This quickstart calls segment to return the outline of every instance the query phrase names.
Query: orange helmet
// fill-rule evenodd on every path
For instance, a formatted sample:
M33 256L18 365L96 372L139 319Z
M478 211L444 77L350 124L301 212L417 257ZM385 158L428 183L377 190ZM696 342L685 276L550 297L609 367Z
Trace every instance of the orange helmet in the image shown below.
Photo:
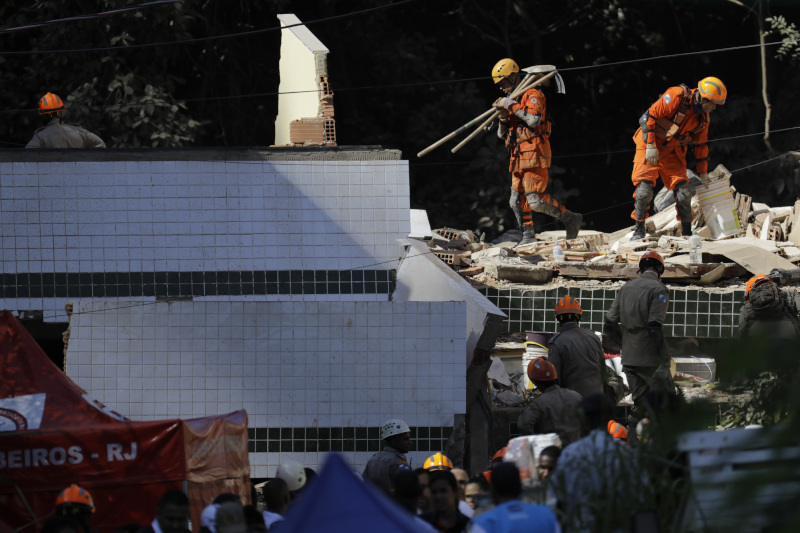
M63 112L65 108L62 100L58 95L48 92L39 100L38 107L38 112L40 115L44 115Z
M746 284L745 293L745 297L748 297L752 289L756 286L766 281L771 281L770 278L762 274L758 274L750 278Z
M558 317L564 314L571 314L582 315L582 309L580 305L578 300L570 296L563 296L558 302L555 308L555 316Z
M453 467L453 463L446 456L439 452L438 452L426 459L426 460L423 466L424 469L432 471L439 470L451 470Z
M727 95L727 90L721 79L714 77L707 77L698 82L698 91L702 97L713 102L718 105L722 105L725 103Z
M656 252L652 251L648 251L640 257L639 266L639 272L643 272L649 267L655 267L657 270L659 275L663 274L664 270L664 262L662 257Z
M92 513L95 513L95 506L92 497L88 491L75 484L74 483L60 492L56 500L56 509L71 507L75 507L88 510Z
M528 364L527 373L531 381L554 381L557 379L556 370L554 366L544 358L535 358Z
M492 459L492 464L502 461L505 454L507 450L507 446L506 446L497 451L494 455Z
M608 423L607 428L608 432L613 438L625 440L627 441L628 435L626 428L621 424L611 419Z

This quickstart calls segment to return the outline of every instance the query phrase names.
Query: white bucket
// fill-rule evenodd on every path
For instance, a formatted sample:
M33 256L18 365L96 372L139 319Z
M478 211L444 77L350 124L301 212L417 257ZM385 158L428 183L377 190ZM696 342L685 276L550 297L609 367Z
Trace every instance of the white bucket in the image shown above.
M529 341L524 343L526 350L522 356L523 378L523 385L526 390L532 390L534 387L527 374L528 365L533 359L540 358L547 358L549 351L544 345L534 342Z

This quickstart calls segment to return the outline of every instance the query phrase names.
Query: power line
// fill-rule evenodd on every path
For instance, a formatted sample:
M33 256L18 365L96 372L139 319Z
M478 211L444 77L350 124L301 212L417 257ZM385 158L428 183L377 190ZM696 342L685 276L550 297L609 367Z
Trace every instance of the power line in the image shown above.
M152 47L186 44L250 36L269 32L280 31L294 27L304 26L341 19L364 14L402 5L417 1L418 0L402 0L397 2L347 13L279 27L274 27L222 35L188 39L184 40L142 44L134 44L123 46L74 49L13 51L0 51L0 55L36 55L92 52L113 51L122 51Z
M54 19L49 21L10 28L0 29L0 34L17 32L44 27L50 25L60 23L95 19L125 13L140 10L144 8L181 2L183 0L157 0L135 6L131 6L124 8L91 14L80 15L58 19Z

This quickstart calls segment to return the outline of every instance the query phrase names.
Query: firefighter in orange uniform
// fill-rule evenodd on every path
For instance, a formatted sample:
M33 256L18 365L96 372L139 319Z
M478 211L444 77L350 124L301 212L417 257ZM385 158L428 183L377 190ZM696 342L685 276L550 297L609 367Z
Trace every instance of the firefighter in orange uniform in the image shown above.
M546 112L546 102L544 94L536 88L530 88L517 101L507 97L498 99L493 105L500 111L500 124L498 135L505 143L510 153L510 170L512 177L510 205L522 233L522 240L517 244L520 246L536 242L532 212L543 213L561 221L567 230L567 239L573 239L577 237L582 220L582 215L569 211L546 191L549 179L549 168L551 164L551 151L549 137L551 129L551 122ZM512 94L523 78L518 65L511 59L503 59L492 68L493 81L508 95Z
M640 127L634 135L636 150L632 175L633 184L636 188L634 193L635 208L631 216L637 223L631 240L639 240L645 237L645 223L653 197L656 181L660 176L667 190L673 191L678 218L681 222L682 234L688 237L691 233L691 192L688 185L686 155L689 145L693 146L696 160L696 170L703 182L707 180L709 150L707 144L709 120L709 113L726 102L727 90L722 81L715 77L707 77L700 81L696 89L690 89L684 85L669 88L639 119Z

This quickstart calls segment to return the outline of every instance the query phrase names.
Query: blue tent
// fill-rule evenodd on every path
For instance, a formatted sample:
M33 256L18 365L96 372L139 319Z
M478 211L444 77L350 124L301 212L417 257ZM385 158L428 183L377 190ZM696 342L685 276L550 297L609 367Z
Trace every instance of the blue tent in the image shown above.
M290 506L286 519L280 527L281 531L296 533L317 533L321 532L332 533L380 532L385 533L417 533L423 529L415 522L415 518L392 501L377 489L366 484L353 473L341 455L332 452L328 457L319 475L310 484L297 501Z

